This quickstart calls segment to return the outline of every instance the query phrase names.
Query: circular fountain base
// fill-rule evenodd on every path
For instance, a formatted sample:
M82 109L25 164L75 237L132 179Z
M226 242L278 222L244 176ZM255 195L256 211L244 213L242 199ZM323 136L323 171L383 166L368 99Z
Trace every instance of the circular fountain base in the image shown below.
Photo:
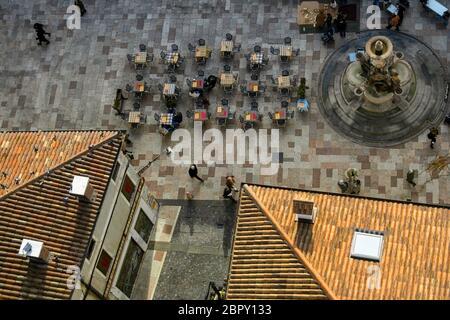
M382 30L361 32L358 38L350 41L336 50L327 58L322 69L319 80L319 92L318 105L321 112L328 122L337 132L355 142L366 145L380 147L397 145L409 141L430 127L439 124L443 119L449 108L445 100L447 89L447 78L445 68L433 50L416 38L402 33ZM401 88L398 92L382 95L358 88L364 80L360 75L358 62L350 64L348 60L348 54L359 48L363 48L370 38L380 35L388 37L392 42L395 51L399 51L402 59L397 65L397 70L400 76Z

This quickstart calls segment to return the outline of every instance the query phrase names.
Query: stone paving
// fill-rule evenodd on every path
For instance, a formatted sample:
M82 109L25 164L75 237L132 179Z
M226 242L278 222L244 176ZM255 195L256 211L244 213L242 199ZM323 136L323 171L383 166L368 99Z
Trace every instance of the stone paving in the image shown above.
M123 88L135 78L135 72L126 59L126 54L134 51L140 43L145 43L159 58L159 52L174 43L179 45L183 53L187 54L187 44L203 37L216 50L204 69L206 74L217 74L223 65L217 53L217 48L227 32L233 34L237 42L242 44L242 52L233 61L233 70L239 70L241 79L249 79L243 54L259 43L267 53L270 46L280 44L285 36L291 36L294 48L300 48L300 55L290 64L291 73L307 78L307 96L312 103L308 114L298 114L280 134L281 150L283 154L282 168L274 176L261 176L259 166L220 165L215 167L199 166L200 173L206 180L204 184L192 181L187 174L187 167L174 165L164 154L144 174L148 185L158 198L176 199L185 197L186 190L193 192L195 199L221 199L226 174L234 174L238 181L287 186L338 192L337 181L350 166L360 170L363 195L437 203L450 203L450 183L447 176L424 184L428 177L422 173L417 188L411 189L404 180L407 169L417 169L422 172L427 164L438 154L447 154L450 146L449 127L442 125L436 148L431 150L425 133L400 146L389 148L372 148L355 144L336 134L317 110L317 83L321 65L329 53L346 41L337 35L334 45L324 46L320 40L320 34L300 34L296 23L297 1L183 0L109 0L85 1L88 13L82 18L80 30L68 31L64 18L65 10L73 1L38 0L12 1L0 0L0 54L2 61L0 68L0 130L70 129L128 129L126 122L116 115L111 106L117 88ZM156 84L167 78L164 67L155 60L144 77L153 87L151 93L144 101L144 112L148 114L149 124L130 132L135 159L133 165L141 167L167 147L174 144L168 137L162 138L153 119L154 111L160 112L162 106ZM450 39L448 30L430 13L424 13L417 1L412 1L412 7L406 14L402 30L416 36L430 45L440 56L444 64L450 66ZM193 65L193 58L189 57L183 73L178 74L178 83L183 85L183 95L178 108L184 113L192 103L187 94L185 78L196 74L197 67ZM49 46L37 47L32 26L36 22L42 22L52 34ZM259 100L261 110L266 114L274 109L280 102L276 95L270 92ZM262 73L264 79L280 73L280 66L276 58L271 55L269 67ZM250 102L237 92L230 101L239 111ZM221 90L216 87L211 95L211 105L223 96ZM373 1L362 1L361 16L365 16L366 6ZM262 128L271 128L267 115L262 124ZM184 128L192 129L192 122L184 120ZM356 38L357 34L348 34L347 39ZM450 6L450 0L441 0L445 5ZM126 101L126 108L131 109L131 101ZM361 30L365 30L365 22L361 20Z

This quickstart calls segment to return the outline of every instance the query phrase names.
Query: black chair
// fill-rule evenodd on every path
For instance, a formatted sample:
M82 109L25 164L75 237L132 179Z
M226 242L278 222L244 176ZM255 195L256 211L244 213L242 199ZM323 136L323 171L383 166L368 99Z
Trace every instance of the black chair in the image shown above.
M223 98L222 100L221 98L221 102L223 106L228 106L229 102L227 99Z
M289 71L287 70L283 70L282 72L282 76L289 76Z
M242 125L244 123L244 119L242 115L239 115L239 120Z
M128 92L132 92L133 91L133 87L129 84L126 84L126 91Z
M143 76L139 74L136 75L136 80L138 81L142 81L143 80Z
M131 54L127 54L127 58L129 62L132 62L133 60L133 56Z
M172 83L176 83L177 81L177 79L175 75L170 75L169 78L169 82Z
M186 78L186 81L185 79L187 85L189 86L187 87L192 87L192 80L188 78Z
M190 43L188 43L188 50L191 52L195 52L195 49L196 47Z
M241 48L241 44L236 44L235 46L234 44L233 51L234 52L240 52Z
M198 70L197 75L198 73L198 77L204 77L204 71L202 70Z
M161 116L157 113L155 113L154 116L155 121L159 123Z
M270 112L268 112L268 115L271 120L273 120L273 114Z
M139 45L139 49L141 52L145 52L146 50L146 45L142 44Z
M230 72L231 70L231 69L230 65L224 65L224 68L223 68L225 72Z
M275 78L271 75L270 78L272 84L275 85L277 84L277 82Z
M277 48L272 47L274 46L270 46L270 50L271 54L275 55L279 55L280 54L280 50Z
M293 40L289 37L285 37L284 40L284 44L287 45L291 45L292 41Z
M178 49L178 45L174 44L171 45L171 49L173 52L177 52L179 48Z
M193 111L189 110L187 110L186 113L186 117L190 119L193 117Z
M162 94L163 90L163 85L159 83L158 85L158 89Z
M252 112L253 111L258 111L258 102L254 101L253 100L250 104Z
M250 54L244 54L244 56L248 62L250 59Z
M135 101L133 104L134 111L135 110L139 110L141 106L140 103L140 102Z
M232 41L233 37L230 33L227 33L226 36L225 35L227 41Z
M257 73L252 73L251 76L251 80L256 81L260 78L259 77Z
M161 59L164 60L166 57L166 53L163 51L161 51L160 54Z
M283 100L281 103L281 107L284 108L288 108L289 104L288 101Z
M198 42L199 47L200 46L204 46L206 43L204 39L199 39Z
M255 45L254 48L254 52L256 53L260 53L261 51L261 46L257 45Z

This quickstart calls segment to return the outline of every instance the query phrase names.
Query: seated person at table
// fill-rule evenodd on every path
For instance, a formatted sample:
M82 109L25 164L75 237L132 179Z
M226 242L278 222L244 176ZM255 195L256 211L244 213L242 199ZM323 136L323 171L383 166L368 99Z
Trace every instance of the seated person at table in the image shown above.
M181 112L177 112L173 117L173 124L175 128L180 127L178 126L182 123L183 117Z
M197 98L201 96L201 90L195 88L191 88L189 92L189 96L194 97L192 98Z
M326 16L323 9L320 9L319 13L317 14L316 21L316 27L322 29L324 25L326 20Z
M217 82L217 77L210 75L205 81L205 83L204 88L208 90L212 90L215 86Z

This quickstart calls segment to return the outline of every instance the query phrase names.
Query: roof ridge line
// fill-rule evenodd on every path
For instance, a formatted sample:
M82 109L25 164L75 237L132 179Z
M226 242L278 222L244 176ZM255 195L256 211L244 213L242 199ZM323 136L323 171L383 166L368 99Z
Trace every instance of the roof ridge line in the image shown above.
M332 300L338 300L337 296L334 293L321 276L309 262L307 259L299 249L295 247L287 235L283 230L277 221L275 221L269 213L269 212L262 203L259 202L254 192L249 189L247 184L244 184L243 187L248 194L259 208L264 215L270 220L276 229L276 230L287 243L291 250L302 263L312 276L318 283L324 292L327 297Z
M31 179L22 185L15 189L10 192L0 196L0 201L1 201L14 194L18 191L40 179L48 173L46 172L42 173L42 174ZM88 149L78 153L72 157L48 170L49 173L52 173L57 170L78 158L85 155L90 151L89 146ZM97 149L114 138L115 138L122 132L120 131L110 130L111 133L116 132L110 137L106 138L94 145L93 149ZM97 130L87 131L85 132L92 132Z

